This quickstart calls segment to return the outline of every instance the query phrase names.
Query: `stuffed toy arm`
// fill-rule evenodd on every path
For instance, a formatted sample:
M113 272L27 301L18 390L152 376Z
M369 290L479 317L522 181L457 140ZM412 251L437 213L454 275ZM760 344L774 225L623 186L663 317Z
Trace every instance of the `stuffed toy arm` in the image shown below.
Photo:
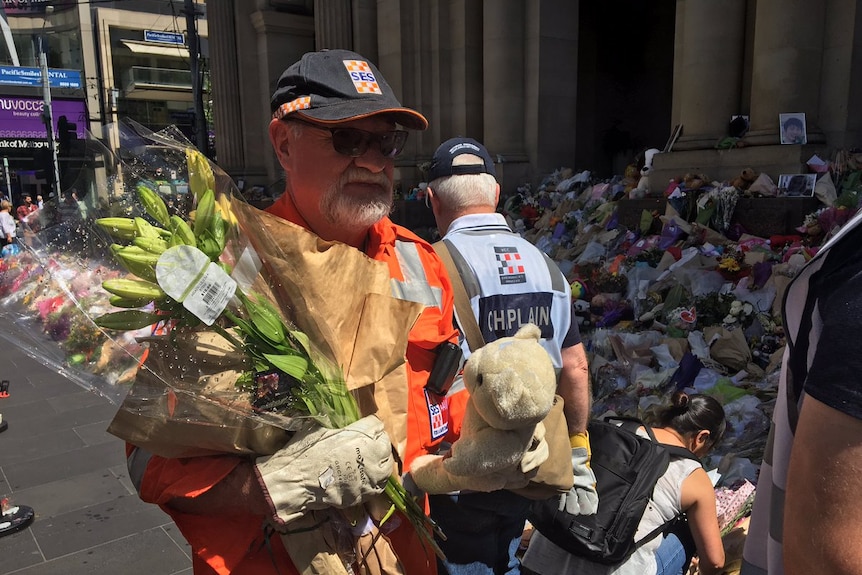
M549 447L545 437L545 425L541 422L537 424L531 440L530 446L524 454L520 462L520 471L530 476L534 476L540 466L546 461L549 456Z
M444 464L446 457L435 455L426 455L416 458L411 466L409 480L405 480L405 485L410 482L422 491L431 494L441 494L467 490L479 492L489 492L509 488L521 488L527 485L532 474L525 474L521 472L519 466L515 465L507 470L483 475L455 475L449 472Z
M535 452L525 459L525 453L531 445L532 433L525 437L525 433L518 431L503 431L488 428L468 437L462 437L454 443L451 452L445 456L430 455L418 457L412 464L410 472L415 485L427 493L445 493L462 490L489 492L505 488L524 487L532 474L522 471L523 464L532 472L547 456L542 457L543 438L535 446Z
M491 428L486 428L468 437L462 437L452 445L451 457L446 458L444 464L448 472L461 476L476 475L487 475L503 471L518 466L524 454L531 442L532 430L512 430L504 431Z

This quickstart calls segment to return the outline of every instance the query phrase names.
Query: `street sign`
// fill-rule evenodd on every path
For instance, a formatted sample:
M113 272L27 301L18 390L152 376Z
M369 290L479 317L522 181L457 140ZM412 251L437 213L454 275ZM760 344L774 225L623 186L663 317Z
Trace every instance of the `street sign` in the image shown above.
M145 30L144 33L144 40L147 42L152 42L168 44L185 45L185 39L183 34L179 33L165 32L161 31Z
M41 69L37 67L32 67L0 66L0 84L5 85L13 85L42 87L42 76ZM81 79L81 72L77 70L59 69L48 69L49 84L51 88L64 88L81 89L83 86Z

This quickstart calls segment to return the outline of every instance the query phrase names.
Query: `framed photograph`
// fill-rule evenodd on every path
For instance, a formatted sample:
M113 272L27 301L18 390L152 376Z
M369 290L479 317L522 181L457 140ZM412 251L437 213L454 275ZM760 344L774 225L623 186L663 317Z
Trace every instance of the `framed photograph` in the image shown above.
M729 123L729 136L737 138L743 137L748 131L750 127L749 115L733 115Z
M811 174L780 174L778 182L778 197L810 197L814 195L814 188L816 183L817 175L813 173Z
M806 126L805 113L783 113L779 115L781 139L781 144L803 144L807 143L807 130Z

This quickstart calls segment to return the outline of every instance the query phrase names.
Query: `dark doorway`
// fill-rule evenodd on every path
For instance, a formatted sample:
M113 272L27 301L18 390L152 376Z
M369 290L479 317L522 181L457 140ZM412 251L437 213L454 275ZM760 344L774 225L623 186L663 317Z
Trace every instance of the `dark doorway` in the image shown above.
M592 170L597 176L604 177L623 173L626 165L634 161L637 155L648 147L663 148L671 129L671 120L676 2L669 0L634 2L627 0L608 0L601 2L580 1L578 121L577 126L577 165Z

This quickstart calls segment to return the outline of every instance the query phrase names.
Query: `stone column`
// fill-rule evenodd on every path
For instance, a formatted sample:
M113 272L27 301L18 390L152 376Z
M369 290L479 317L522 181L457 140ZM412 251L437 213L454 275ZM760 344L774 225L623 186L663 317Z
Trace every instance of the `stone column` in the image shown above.
M256 51L254 58L257 63L257 74L254 79L255 84L242 85L242 89L256 96L256 103L252 97L246 103L249 107L251 116L246 119L246 131L255 128L260 129L261 136L247 148L247 164L252 165L260 164L262 155L266 175L269 182L278 182L282 177L282 170L268 140L267 127L271 118L270 103L271 95L281 74L287 67L300 59L304 53L314 50L314 22L311 16L292 14L267 10L252 12L249 17L255 35Z
M316 49L342 49L353 50L352 15L351 0L314 0L314 13Z
M500 155L505 160L524 161L525 127L524 101L525 97L525 3L520 0L483 0L483 76L484 108L484 143L491 153Z
M441 137L446 138L461 134L478 139L484 137L483 106L483 68L482 41L483 9L480 3L470 0L453 0L450 5L447 21L441 22L441 35L439 49L441 56L440 76L441 84L449 83L449 90L442 93L444 104L441 111Z
M681 75L677 83L674 106L679 112L679 121L683 126L683 134L675 145L674 150L713 148L718 140L727 135L731 116L743 112L740 108L743 67L746 0L680 0L683 9L676 12L683 17L677 24L678 35L683 38L675 59L681 62L676 69Z
M353 50L374 62L378 62L377 35L377 4L375 0L353 0L352 5L352 10Z
M751 102L751 130L746 139L751 144L780 144L779 114L805 112L809 144L824 140L818 125L826 3L801 0L757 0Z
M214 106L213 112L216 137L216 151L219 165L229 173L241 170L244 166L244 142L240 109L241 104L237 54L237 40L235 26L234 0L207 0L207 22L212 32L212 37L218 40L209 43L210 49L211 67L219 72L211 75Z
M525 143L530 165L539 174L544 174L560 167L570 165L576 154L576 119L578 88L578 51L580 0L570 0L558 3L528 3L526 23L525 102Z

